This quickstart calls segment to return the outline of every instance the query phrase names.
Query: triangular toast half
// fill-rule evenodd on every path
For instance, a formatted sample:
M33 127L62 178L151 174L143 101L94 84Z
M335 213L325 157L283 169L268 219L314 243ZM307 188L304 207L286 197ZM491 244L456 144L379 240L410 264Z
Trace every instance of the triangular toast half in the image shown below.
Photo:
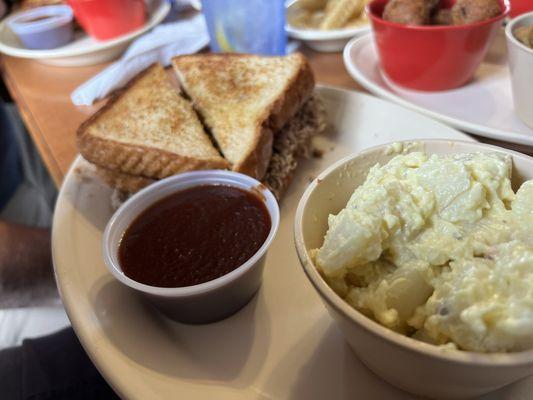
M180 56L173 59L173 65L182 87L217 143L223 155L230 163L232 169L260 179L265 175L272 153L274 135L288 122L311 96L314 86L313 74L304 56L299 54L282 57L264 57L240 54L203 54L197 55Z
M169 80L167 74L161 65L154 64L136 77L123 89L112 97L97 113L81 125L77 133L78 147L82 155L91 162L107 169L148 178L163 178L181 172L190 170L228 168L228 163L217 151L203 127L189 101L181 97Z

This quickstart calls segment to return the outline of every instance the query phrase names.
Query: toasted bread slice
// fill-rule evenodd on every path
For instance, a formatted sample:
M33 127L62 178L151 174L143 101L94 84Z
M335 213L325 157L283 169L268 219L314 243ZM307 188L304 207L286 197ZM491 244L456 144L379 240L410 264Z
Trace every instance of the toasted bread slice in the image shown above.
M276 136L273 148L273 154L265 176L263 182L274 194L279 201L282 197L292 178L300 157L306 157L310 155L312 137L324 129L325 125L325 113L319 98L313 96L301 109L280 131ZM106 184L122 192L133 193L156 181L155 180L118 172L97 166L97 173Z
M252 55L232 54L197 55L180 56L173 59L173 65L182 87L212 134L225 158L231 163L232 169L260 179L264 178L272 153L273 134L287 123L310 97L314 87L314 76L303 54L295 54L284 57L261 57Z
M115 171L152 178L163 178L183 171L205 169L227 168L228 164L220 155L205 132L189 101L181 97L169 80L165 71L161 65L155 64L141 73L111 99L99 111L80 126L77 136L79 152L90 162Z

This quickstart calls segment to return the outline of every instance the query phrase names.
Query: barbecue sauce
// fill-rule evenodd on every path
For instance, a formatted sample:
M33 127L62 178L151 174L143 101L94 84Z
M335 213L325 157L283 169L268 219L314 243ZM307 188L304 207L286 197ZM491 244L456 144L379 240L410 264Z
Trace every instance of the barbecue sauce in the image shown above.
M204 185L179 191L160 200L141 213L126 230L119 246L119 259L122 270L129 277L138 282L153 286L164 287L183 287L203 283L220 277L232 271L244 263L258 251L268 236L271 226L271 220L264 202L255 194L238 188L222 185Z

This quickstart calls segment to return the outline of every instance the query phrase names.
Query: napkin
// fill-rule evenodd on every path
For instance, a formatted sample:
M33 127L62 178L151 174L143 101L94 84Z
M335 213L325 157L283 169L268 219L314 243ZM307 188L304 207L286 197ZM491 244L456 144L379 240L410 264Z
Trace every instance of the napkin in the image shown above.
M173 56L198 52L209 43L209 37L204 18L200 13L191 18L171 23L162 24L133 42L120 60L111 65L74 90L71 94L71 100L76 105L90 105L96 100L103 98L116 89L121 87L137 74L155 62L160 62L165 66L169 66Z

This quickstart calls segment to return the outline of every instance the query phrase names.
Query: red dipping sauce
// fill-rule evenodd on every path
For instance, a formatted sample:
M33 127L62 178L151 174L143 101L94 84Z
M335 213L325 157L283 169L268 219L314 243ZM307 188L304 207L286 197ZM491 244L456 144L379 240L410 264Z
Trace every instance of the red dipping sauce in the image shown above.
M232 271L243 264L256 253L268 237L271 227L270 215L263 201L254 193L230 186L220 185L203 185L179 191L153 204L139 215L126 230L120 242L118 253L121 268L128 277L140 283L160 287L182 287L200 284L220 277Z

